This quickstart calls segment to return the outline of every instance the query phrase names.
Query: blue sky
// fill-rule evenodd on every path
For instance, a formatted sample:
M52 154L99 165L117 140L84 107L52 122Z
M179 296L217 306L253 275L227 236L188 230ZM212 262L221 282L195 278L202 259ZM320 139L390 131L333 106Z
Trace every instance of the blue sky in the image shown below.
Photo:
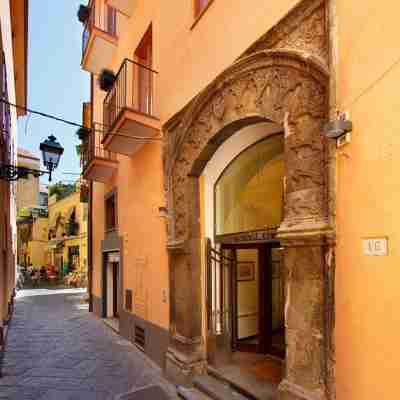
M78 20L76 15L79 6L83 0L29 0L29 38L28 61L28 107L34 110L38 110L80 123L82 116L82 102L90 99L90 75L80 69L82 24ZM75 134L76 128L45 118L33 114L29 117L19 118L18 146L25 148L40 156L39 145L41 141L51 134L55 135L65 150L59 166L54 175L53 183L58 180L67 181L78 177L62 174L66 172L80 173L80 165L75 146L80 143ZM48 178L46 174L42 179L42 183L47 183Z

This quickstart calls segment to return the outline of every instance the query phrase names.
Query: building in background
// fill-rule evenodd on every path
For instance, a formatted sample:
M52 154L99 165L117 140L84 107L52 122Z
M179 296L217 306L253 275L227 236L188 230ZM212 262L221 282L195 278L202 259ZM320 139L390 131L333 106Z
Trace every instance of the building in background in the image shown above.
M18 180L16 184L17 188L17 213L22 208L31 207L35 207L39 205L39 188L40 186L39 177L35 177L34 175L30 174L26 178ZM17 154L17 162L18 166L24 167L32 169L40 170L40 158L28 150L19 147Z
M47 259L48 233L48 211L47 207L25 207L20 209L17 217L18 259L17 263L20 265L25 267L32 266L37 269L46 265Z
M85 124L90 130L83 140L83 175L90 182L90 263L93 312L101 317L119 319L119 331L165 369L167 377L181 384L196 383L213 394L217 385L229 383L256 398L267 398L279 392L279 399L364 400L397 398L400 323L396 311L400 305L398 257L400 246L397 215L400 192L397 173L399 82L397 3L367 0L362 3L340 0L223 1L219 0L169 1L90 0L88 18L84 21L82 67L92 75L90 113ZM323 127L338 114L351 119L354 131L339 142L327 138ZM198 381L209 371L208 380Z
M41 207L40 200L40 189L41 185L38 177L31 174L24 178L19 179L16 183L17 235L17 263L25 267L32 265L37 268L41 267L45 261L46 247L44 241L47 241L47 232L43 233L47 228L47 205ZM40 170L40 158L28 150L18 147L17 156L17 166Z
M53 265L59 277L62 278L73 272L79 275L79 279L84 283L86 282L87 272L87 203L81 201L80 185L78 183L73 191L68 191L50 195L48 209L49 216L48 225L47 265Z
M0 1L0 86L1 98L15 104L26 106L27 102L27 88L28 8L28 0ZM15 291L15 279L17 248L16 210L16 185L1 179L0 186L0 308L0 346L3 345L5 331L12 310L13 298ZM25 114L23 110L17 110L4 103L0 103L0 164L17 165L17 117Z

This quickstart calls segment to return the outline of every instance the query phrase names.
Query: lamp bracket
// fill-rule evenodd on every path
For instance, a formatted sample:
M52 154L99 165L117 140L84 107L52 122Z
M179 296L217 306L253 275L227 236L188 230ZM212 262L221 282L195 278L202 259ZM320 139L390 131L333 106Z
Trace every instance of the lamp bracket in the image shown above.
M35 177L39 177L45 174L51 174L51 172L27 168L27 167L18 166L12 165L4 164L0 166L0 179L8 181L16 181L21 178L27 180L29 175L33 175Z

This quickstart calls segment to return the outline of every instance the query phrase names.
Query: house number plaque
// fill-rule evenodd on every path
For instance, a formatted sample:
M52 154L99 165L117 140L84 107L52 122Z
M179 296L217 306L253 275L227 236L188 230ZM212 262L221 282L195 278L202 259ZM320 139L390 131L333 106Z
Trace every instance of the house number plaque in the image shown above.
M388 254L388 242L387 238L366 238L368 239L363 239L363 251L364 255L369 256L387 256Z

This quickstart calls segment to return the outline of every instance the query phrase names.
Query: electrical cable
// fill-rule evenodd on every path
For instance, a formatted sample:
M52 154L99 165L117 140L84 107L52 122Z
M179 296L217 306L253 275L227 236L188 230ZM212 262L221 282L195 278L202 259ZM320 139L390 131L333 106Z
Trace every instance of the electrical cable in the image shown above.
M4 98L0 98L0 102L4 103L8 105L24 111L28 113L33 114L39 115L43 117L58 121L74 127L86 129L95 132L104 133L103 130L85 127L85 126L79 123L72 121L46 113L39 111L30 109L24 106L21 106L10 102ZM133 136L126 131L126 135L121 131L116 131L111 134L114 135L128 138L134 140L145 142L154 141L160 141L163 139L160 137L153 137L153 138ZM94 122L94 124L103 125L101 126L108 127L103 124L98 122Z

